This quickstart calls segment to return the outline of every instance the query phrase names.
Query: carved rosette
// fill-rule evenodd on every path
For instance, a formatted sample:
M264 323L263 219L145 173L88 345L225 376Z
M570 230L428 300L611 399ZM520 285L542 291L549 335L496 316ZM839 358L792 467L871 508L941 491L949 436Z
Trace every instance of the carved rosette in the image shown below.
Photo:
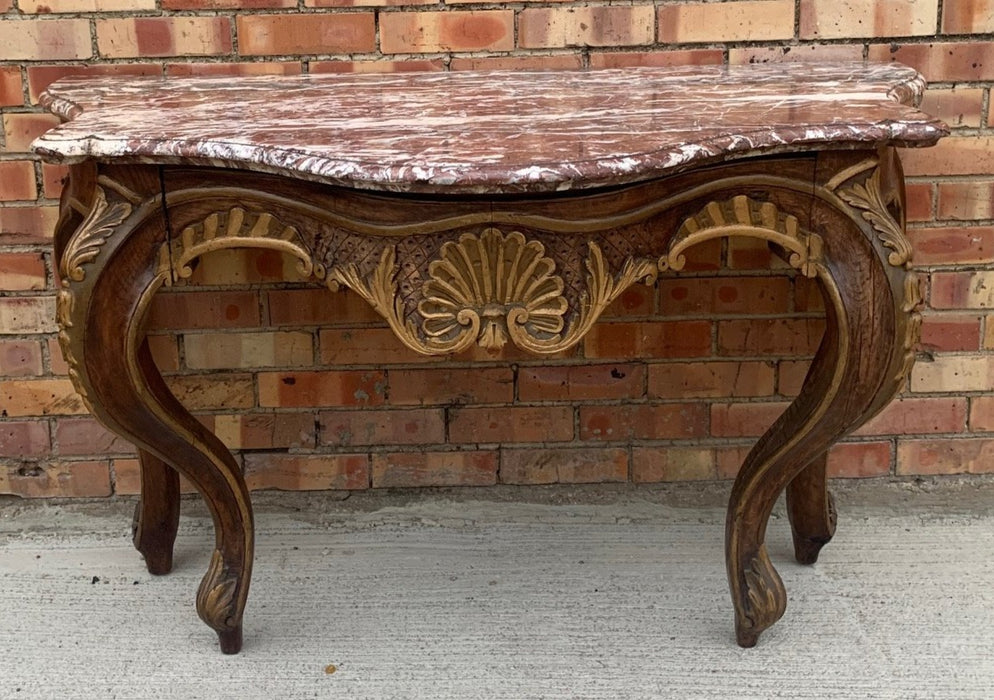
M284 224L271 214L248 212L240 207L234 207L227 211L212 213L203 220L184 228L179 237L164 244L160 250L158 272L168 286L174 279L189 278L193 271L191 264L195 259L209 252L226 248L245 247L267 248L289 254L297 259L297 268L302 276L308 277L315 273L320 276L323 270L316 269L308 249L302 244L297 229Z
M801 230L797 217L781 212L772 202L759 202L741 194L726 200L709 202L703 209L685 220L671 242L668 252L659 261L660 270L681 270L686 262L684 251L695 244L718 238L729 237L748 237L764 239L781 247L789 253L789 263L807 277L815 277L822 262L823 248L823 239L817 234Z
M577 300L577 311L567 319L568 302L563 294L564 283L541 241L528 239L518 230L505 234L497 228L487 228L479 235L468 233L442 246L437 259L429 263L418 306L421 324L405 319L405 308L398 294L395 246L384 247L378 266L368 275L362 276L355 264L338 265L327 272L328 287L336 291L341 285L356 291L380 313L405 345L420 354L437 355L463 351L475 343L488 350L499 350L510 340L519 348L542 355L564 351L579 342L604 310L625 289L638 280L654 281L657 270L653 260L628 258L616 274L612 274L597 243L588 242L586 289Z

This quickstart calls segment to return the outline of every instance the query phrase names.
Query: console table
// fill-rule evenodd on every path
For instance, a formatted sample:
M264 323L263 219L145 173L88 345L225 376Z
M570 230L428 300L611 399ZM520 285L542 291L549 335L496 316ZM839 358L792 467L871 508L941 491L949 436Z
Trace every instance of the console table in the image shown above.
M447 355L477 344L496 351L509 343L536 354L560 353L580 341L605 309L626 287L684 267L687 248L719 236L760 238L804 276L816 279L826 301L827 329L799 396L749 453L734 484L726 522L726 556L738 644L748 647L785 612L786 593L764 545L766 522L777 497L785 488L797 560L811 564L834 533L836 515L826 484L825 455L831 444L872 417L902 388L914 358L921 297L904 228L904 180L894 146L930 146L948 132L942 123L916 110L925 82L914 70L895 64L819 64L566 72L442 73L193 79L64 79L48 89L41 103L66 121L36 141L33 149L47 161L71 164L55 239L59 338L73 383L95 417L139 447L143 488L135 522L135 543L153 574L170 570L179 509L177 471L187 476L207 501L214 519L217 545L197 596L198 614L218 633L222 652L239 652L253 557L253 515L243 475L229 451L173 397L153 364L142 326L155 291L191 274L191 262L208 251L237 246L271 248L297 259L300 270L336 290L345 286L369 301L406 347L420 354Z

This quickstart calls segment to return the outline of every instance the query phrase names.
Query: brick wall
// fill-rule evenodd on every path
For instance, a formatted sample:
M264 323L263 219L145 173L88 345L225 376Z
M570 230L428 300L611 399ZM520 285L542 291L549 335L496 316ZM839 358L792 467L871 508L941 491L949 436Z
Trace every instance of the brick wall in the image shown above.
M839 59L899 60L919 68L933 84L924 106L948 121L955 133L935 149L906 153L912 239L929 283L921 358L901 399L830 455L833 474L846 477L994 472L994 301L994 131L990 89L994 79L994 0L783 0L481 3L459 0L0 0L0 435L0 492L31 496L101 496L138 490L134 448L97 427L74 394L54 337L53 276L50 243L64 169L41 164L25 153L31 139L56 122L35 106L41 90L62 75L182 75L541 67L567 69L638 65ZM470 351L448 367L405 351L360 299L292 282L292 266L270 252L224 251L205 257L190 286L160 295L152 314L153 348L172 387L239 455L252 488L312 489L465 484L692 480L732 477L749 446L795 394L821 334L823 313L817 292L771 260L765 247L739 241L696 249L687 273L627 292L575 353L542 362L510 351L496 359Z

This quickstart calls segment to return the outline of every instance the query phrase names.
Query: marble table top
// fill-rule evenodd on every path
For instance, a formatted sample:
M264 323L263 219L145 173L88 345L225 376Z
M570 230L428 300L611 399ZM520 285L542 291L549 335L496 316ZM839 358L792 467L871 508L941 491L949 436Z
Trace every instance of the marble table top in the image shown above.
M836 64L782 64L548 72L459 72L238 77L234 78L66 78L54 84L42 95L41 104L68 121L36 140L32 148L48 161L72 163L91 158L108 161L165 164L185 163L247 169L366 189L456 192L535 192L587 188L645 180L690 167L747 156L832 147L853 148L885 144L927 147L947 133L946 125L916 109L926 84L916 70L897 64L840 63Z

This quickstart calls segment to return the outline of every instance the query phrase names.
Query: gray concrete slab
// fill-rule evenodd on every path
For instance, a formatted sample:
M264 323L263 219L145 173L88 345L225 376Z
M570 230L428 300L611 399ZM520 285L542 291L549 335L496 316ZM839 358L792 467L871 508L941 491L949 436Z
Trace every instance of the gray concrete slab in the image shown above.
M840 532L814 568L797 565L790 559L789 528L780 512L770 525L770 550L791 597L786 616L749 651L735 646L723 562L723 486L684 490L611 489L460 491L366 495L345 500L285 494L260 496L257 503L258 549L246 624L244 652L231 658L219 654L214 636L197 618L192 602L213 541L209 518L195 501L185 502L174 573L152 578L129 543L130 501L49 504L0 502L0 698L903 698L994 698L994 489L968 483L957 489L879 482L840 493Z

